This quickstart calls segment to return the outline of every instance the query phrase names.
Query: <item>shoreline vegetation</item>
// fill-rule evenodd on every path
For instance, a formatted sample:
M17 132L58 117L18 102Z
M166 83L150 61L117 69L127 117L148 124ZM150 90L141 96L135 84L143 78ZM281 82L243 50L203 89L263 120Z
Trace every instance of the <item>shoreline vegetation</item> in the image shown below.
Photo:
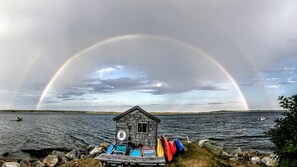
M226 149L221 146L216 144L216 142L208 140L201 140L196 142L183 142L185 147L185 151L175 156L171 163L166 163L165 167L193 167L191 166L200 167L210 166L233 167L254 167L275 166L277 157L273 154L268 154L260 153L254 150L242 150L239 148L235 148L231 150ZM97 146L89 146L85 148L77 148L70 151L62 151L52 150L45 153L40 152L41 157L35 158L37 157L26 159L11 160L5 159L0 160L0 166L4 167L8 167L7 165L11 165L10 167L42 167L46 166L55 167L96 167L100 166L100 161L94 158L105 152L109 145L108 143L102 143ZM32 155L36 155L37 152L34 151Z
M19 110L9 109L7 110L0 110L0 113L54 113L73 114L77 114L104 115L116 115L121 113L123 111L88 111L70 110ZM218 111L201 112L197 111L186 111L182 112L180 111L176 112L168 111L164 111L150 112L150 114L155 115L179 115L194 114L213 113L223 113L242 112L283 112L286 110L220 110Z

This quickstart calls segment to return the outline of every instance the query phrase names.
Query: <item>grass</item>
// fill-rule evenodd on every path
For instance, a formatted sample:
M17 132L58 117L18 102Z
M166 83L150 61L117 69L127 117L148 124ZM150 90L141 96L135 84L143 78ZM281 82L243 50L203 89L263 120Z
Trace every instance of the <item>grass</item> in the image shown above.
M175 156L173 162L169 163L166 164L165 167L216 167L214 166L221 167L261 167L258 165L254 165L252 164L248 161L244 162L238 161L230 161L229 158L223 157L219 157L211 153L205 149L198 146L197 144L193 143L188 143L183 145L186 147L186 151L183 153L177 156Z
M72 161L65 164L60 167L100 167L100 162L98 160L91 158L86 158L88 159L84 159Z

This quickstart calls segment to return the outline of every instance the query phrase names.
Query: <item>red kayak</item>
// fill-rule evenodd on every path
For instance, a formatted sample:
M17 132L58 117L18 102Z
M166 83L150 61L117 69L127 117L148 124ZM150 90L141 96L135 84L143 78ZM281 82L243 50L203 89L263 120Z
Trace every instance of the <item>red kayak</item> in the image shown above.
M175 145L174 141L169 141L168 143L173 155L175 155L177 151L176 145Z
M168 162L171 162L173 158L173 155L171 151L170 147L166 138L163 134L162 137L161 135L164 150L165 156Z

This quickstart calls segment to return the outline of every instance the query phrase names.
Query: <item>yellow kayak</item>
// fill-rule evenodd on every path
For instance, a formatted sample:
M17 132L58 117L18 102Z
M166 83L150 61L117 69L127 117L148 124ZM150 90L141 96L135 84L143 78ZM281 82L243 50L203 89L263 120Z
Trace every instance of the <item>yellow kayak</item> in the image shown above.
M159 139L157 139L156 148L156 153L158 157L163 157L164 155L164 150L162 145L162 141Z

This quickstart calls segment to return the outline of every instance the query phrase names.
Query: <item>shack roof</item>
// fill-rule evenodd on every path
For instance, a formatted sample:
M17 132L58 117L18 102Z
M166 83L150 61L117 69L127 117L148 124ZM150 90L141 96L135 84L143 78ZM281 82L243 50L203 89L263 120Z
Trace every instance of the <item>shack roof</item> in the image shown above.
M136 110L140 111L142 113L152 119L158 123L162 122L161 121L161 120L149 113L145 111L145 110L138 106L136 106L120 114L114 118L112 119L115 121L116 121L128 114Z

